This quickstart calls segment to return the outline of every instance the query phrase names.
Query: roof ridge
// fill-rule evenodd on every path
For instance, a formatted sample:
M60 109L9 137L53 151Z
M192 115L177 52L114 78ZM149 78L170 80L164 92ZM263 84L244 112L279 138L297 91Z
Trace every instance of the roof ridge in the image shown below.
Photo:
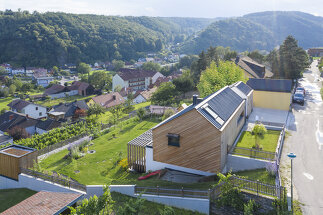
M206 103L210 100L212 99L221 92L225 90L225 89L230 87L226 86L222 88L213 93L212 95L200 102L201 103L196 104L194 108L197 109L204 105Z

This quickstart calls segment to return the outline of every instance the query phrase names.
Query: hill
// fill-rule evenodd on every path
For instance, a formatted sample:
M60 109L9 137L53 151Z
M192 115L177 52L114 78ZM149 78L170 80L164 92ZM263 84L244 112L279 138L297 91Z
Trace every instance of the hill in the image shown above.
M293 35L299 42L299 45L305 49L322 45L323 43L323 17L314 16L310 14L299 12L293 12L272 11L268 12L264 12L249 14L242 17L217 21L211 24L205 29L200 32L197 36L192 36L182 45L181 50L184 53L197 53L208 48L210 46L229 46L233 49L239 51L250 51L256 49L268 51L281 44L284 39L289 35Z
M50 12L46 13L39 13L35 12L31 14L27 11L18 12L6 11L0 13L0 51L0 62L8 62L16 66L37 66L50 67L67 63L83 61L89 63L93 63L96 61L105 61L115 59L120 59L125 60L136 59L145 53L159 51L166 44L178 40L182 40L193 31L196 29L201 29L211 22L206 19L195 24L195 29L191 26L185 27L179 25L176 18L136 17L103 16L97 15L82 15Z

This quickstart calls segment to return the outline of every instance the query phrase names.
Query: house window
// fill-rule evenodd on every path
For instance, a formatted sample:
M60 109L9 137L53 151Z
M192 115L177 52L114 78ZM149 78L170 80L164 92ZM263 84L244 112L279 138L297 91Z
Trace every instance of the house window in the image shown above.
M36 110L38 110L38 107L35 107Z
M180 140L180 135L176 134L169 134L167 135L168 139L168 145L173 146L179 147L180 145L179 138Z
M40 111L39 116L42 116L42 112L41 113Z
M238 118L237 122L237 126L238 126L244 117L245 114L243 110Z

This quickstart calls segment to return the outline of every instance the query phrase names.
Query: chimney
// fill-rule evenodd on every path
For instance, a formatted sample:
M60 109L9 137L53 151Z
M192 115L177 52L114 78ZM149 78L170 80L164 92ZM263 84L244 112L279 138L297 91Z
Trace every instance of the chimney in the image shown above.
M198 95L193 95L193 105L196 105L198 101L197 101L198 99Z
M116 100L116 95L113 95L113 100Z

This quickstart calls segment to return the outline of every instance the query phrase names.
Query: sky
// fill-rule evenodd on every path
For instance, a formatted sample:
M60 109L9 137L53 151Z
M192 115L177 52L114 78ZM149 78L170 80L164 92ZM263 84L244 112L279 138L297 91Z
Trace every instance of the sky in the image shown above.
M0 10L10 9L16 11L20 8L22 10L45 12L49 11L88 14L112 15L131 16L151 16L174 17L203 17L207 18L224 17L235 17L244 15L249 13L278 10L283 11L300 11L312 14L318 16L323 16L323 0L0 0Z

